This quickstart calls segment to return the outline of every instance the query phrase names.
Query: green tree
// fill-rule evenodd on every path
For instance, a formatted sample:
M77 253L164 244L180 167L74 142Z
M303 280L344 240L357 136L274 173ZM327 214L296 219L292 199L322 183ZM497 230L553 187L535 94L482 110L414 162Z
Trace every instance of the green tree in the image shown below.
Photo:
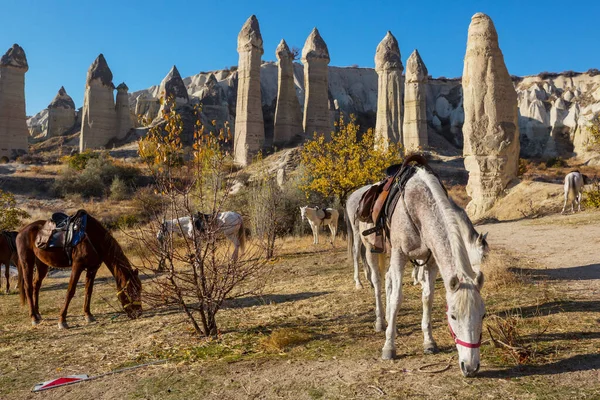
M17 207L14 195L11 193L0 190L0 230L14 230L21 225L22 219L30 217L30 215L25 211Z

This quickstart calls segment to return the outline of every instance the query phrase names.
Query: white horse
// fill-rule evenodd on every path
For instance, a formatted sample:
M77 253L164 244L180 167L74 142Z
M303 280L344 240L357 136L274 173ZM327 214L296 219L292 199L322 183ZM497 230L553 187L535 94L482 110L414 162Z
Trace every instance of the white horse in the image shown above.
M321 219L317 214L319 208L312 208L305 206L300 208L302 220L303 221L307 219L311 228L313 235L313 244L318 244L318 239L319 227L326 225L328 226L331 232L331 244L334 245L335 238L337 231L339 213L336 209L330 208L324 209L330 214L330 218Z
M581 201L584 185L588 183L588 177L582 174L578 171L573 171L565 176L564 185L564 203L563 208L561 213L564 214L567 206L567 202L571 204L571 213L574 213L574 205L577 204L578 210L580 213L581 209Z
M244 224L242 216L235 212L228 211L219 213L214 216L214 228L219 235L223 235L233 243L234 249L232 256L232 260L236 261L238 258L238 253L240 249L242 254L244 253L246 240ZM163 222L157 236L158 241L162 243L165 236L169 233L176 233L184 235L193 240L198 232L199 222L198 216L193 218L189 216L187 216ZM209 227L213 221L209 215L206 222Z

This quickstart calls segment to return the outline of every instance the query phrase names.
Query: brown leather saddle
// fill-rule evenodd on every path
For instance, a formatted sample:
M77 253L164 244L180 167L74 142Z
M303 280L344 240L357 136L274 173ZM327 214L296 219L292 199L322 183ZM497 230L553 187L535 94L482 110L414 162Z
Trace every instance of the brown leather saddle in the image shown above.
M330 211L325 208L322 208L318 206L316 206L315 209L316 216L320 219L321 223L322 224L323 224L325 220L330 219L332 215Z
M75 246L84 240L87 223L87 212L84 210L78 210L74 215L70 216L63 213L53 213L51 219L47 220L36 236L35 243L36 247L42 249L63 248L66 254L70 265L72 264L72 251Z

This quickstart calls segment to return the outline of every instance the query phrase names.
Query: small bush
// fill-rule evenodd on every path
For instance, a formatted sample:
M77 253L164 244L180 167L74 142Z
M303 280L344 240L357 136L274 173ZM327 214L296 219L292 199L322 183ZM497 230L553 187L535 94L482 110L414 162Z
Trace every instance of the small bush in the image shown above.
M138 214L144 221L157 215L162 215L166 200L160 195L155 193L153 188L149 187L145 187L138 189L132 197L133 202L133 206L136 210Z
M528 171L530 162L522 158L519 158L518 171L518 176L521 177Z
M587 72L588 75L592 77L600 74L600 70L599 70L595 68L590 68Z
M552 157L547 160L545 164L549 168L563 168L568 167L568 165L566 161L560 157Z
M582 202L585 207L600 208L600 183L594 182L591 189L585 191L584 198Z
M114 220L110 221L104 221L105 226L110 230L125 229L130 229L134 227L140 223L140 219L138 215L134 214L125 214L121 215Z
M307 333L287 328L275 329L270 335L261 339L261 345L267 349L281 352L292 347L305 343L311 340L311 335Z
M110 199L116 201L126 200L129 196L130 192L129 188L125 182L117 176L113 180L110 189Z
M13 230L21 225L22 219L31 217L26 211L25 211L17 207L16 201L14 195L11 193L0 190L0 230Z
M99 159L99 153L95 153L90 150L85 150L84 152L73 154L75 155L67 156L65 158L65 163L71 168L77 171L81 171L85 169L90 159Z

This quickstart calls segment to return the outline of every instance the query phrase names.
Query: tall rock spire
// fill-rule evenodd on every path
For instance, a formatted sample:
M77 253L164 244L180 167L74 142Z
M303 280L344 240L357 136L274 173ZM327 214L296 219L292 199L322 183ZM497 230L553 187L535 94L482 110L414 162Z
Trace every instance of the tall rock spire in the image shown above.
M329 110L328 83L328 66L330 59L327 46L316 28L314 28L308 37L304 45L302 52L302 62L304 65L304 74L305 96L303 124L305 133L310 137L315 133L324 134L329 138L332 128L332 123Z
M76 121L76 115L75 104L71 97L67 93L63 86L61 87L52 102L48 106L48 124L46 138L57 136L60 136L73 127Z
M129 105L129 98L128 89L127 85L123 82L117 86L116 107L116 136L118 139L122 139L126 137L127 133L133 128L133 123Z
M419 148L426 148L428 144L426 106L426 87L428 80L428 71L416 48L407 61L406 67L405 84L404 116L403 129L403 145L407 151L415 150Z
M375 58L375 68L378 75L378 97L375 133L377 141L382 140L386 146L390 143L402 143L402 100L403 94L402 73L403 69L398 42L394 36L388 31L386 35L377 47Z
M469 29L462 81L465 118L463 127L464 143L463 151L465 167L470 174L466 190L471 199L466 211L474 218L480 217L493 206L494 202L500 197L510 181L517 177L520 146L519 137L517 95L504 61L503 55L499 47L497 33L491 19L483 13L477 13L472 17Z
M88 148L100 148L106 146L109 141L116 136L116 116L114 96L113 92L115 88L112 81L113 75L103 55L101 53L92 64L88 71L84 97L83 114L80 138L80 152Z
M274 124L274 136L273 143L276 145L284 145L294 138L295 136L303 134L301 109L296 94L294 80L293 59L293 55L285 41L282 39L276 50L276 54L278 61L278 90Z
M234 154L235 162L240 165L247 165L252 162L252 157L263 147L265 139L264 123L262 109L260 79L261 56L264 52L263 43L258 21L255 15L251 15L243 26L238 36L238 45L237 49L239 54L237 99L236 110L234 142Z
M24 92L25 80L25 74L28 70L28 64L24 50L19 45L15 44L0 58L0 157L5 157L11 159L28 152L28 139L29 133L26 121L25 94Z

